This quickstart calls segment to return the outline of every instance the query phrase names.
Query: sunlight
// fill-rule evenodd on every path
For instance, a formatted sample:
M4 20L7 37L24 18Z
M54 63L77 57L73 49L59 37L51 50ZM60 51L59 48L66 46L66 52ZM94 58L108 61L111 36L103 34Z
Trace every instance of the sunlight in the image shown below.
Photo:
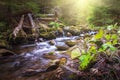
M89 4L89 0L79 0L75 3L77 3L76 7L77 6L82 9L83 9L87 8Z

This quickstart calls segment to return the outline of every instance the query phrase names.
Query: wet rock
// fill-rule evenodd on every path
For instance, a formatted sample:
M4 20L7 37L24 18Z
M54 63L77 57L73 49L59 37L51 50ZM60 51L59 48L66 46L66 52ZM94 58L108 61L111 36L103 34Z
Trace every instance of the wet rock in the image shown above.
M37 75L39 72L35 70L29 69L25 72L23 73L22 74L23 77L28 77Z
M43 58L50 59L54 60L58 58L54 55L49 54L45 54L44 53Z
M43 42L44 41L43 38L39 38L38 41Z
M57 33L56 35L59 36L65 36L64 32L62 28L58 28Z
M69 40L65 42L69 47L75 46L74 45L78 42L76 40Z
M90 37L92 36L88 33L86 33L84 37Z
M66 44L66 46L56 46L58 50L67 50L69 48Z
M56 45L57 49L60 50L66 50L70 47L64 43L60 42L60 43Z
M45 66L44 65L44 69L39 69L41 68L37 69L28 69L23 73L22 74L23 77L29 77L37 75L43 73L41 74L46 74L46 73L51 72L55 70L59 67L60 61L61 60L52 60L54 61L50 62ZM50 73L50 74L51 74L52 73Z
M27 37L28 41L33 41L34 42L35 41L35 37L32 37L34 36L29 34Z
M13 45L20 44L28 43L28 40L24 37L20 36L19 38L19 36L17 37L14 39L15 38L11 38L9 42L11 42L9 43Z
M44 33L40 33L40 37L41 37L45 39L55 39L56 37L55 33L53 32L42 32Z
M55 41L54 40L50 40L49 43L51 45L55 45Z
M64 27L64 31L66 32L70 32L72 35L76 35L76 36L80 34L81 30L81 27L77 26L66 26L68 27Z
M71 37L73 35L69 32L67 32L66 36L69 37Z
M15 55L15 53L9 50L5 49L0 49L0 56L10 56Z
M71 53L71 59L74 59L80 56L81 54L80 50L78 49L80 48L76 48L72 50Z

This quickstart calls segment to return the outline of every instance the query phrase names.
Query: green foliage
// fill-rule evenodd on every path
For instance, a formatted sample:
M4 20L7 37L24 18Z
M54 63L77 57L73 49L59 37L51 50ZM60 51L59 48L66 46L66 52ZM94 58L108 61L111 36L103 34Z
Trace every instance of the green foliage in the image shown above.
M90 6L90 11L91 11L88 17L87 18L88 23L91 24L95 25L96 26L102 26L109 25L113 24L118 23L118 25L120 25L119 21L120 23L119 16L120 12L120 8L118 7L120 3L120 1L112 0L105 0L101 2L104 4L96 5L94 4ZM100 1L102 0L98 0L96 1Z
M54 54L54 52L50 52L47 54L52 55Z
M117 48L113 46L116 44L118 44L118 39L119 39L117 34L115 34L109 33L109 30L114 30L114 28L108 30L104 30L100 29L96 35L94 35L90 40L90 38L88 39L84 39L85 43L84 41L84 46L87 46L82 50L82 54L79 58L79 55L78 57L80 61L80 69L83 70L84 70L89 67L89 64L93 62L98 54L99 53L104 53L108 55L113 55L111 54L117 50Z
M94 56L90 54L92 53L87 52L87 53L79 57L80 63L80 69L83 70L87 68L91 61L94 57Z
M8 10L10 16L11 14L13 17L13 14L18 14L22 12L23 12L23 13L28 11L29 12L37 13L40 9L39 5L37 0L31 0L33 1L29 0L22 0L18 1L14 0L8 0L10 1L6 0L8 1L2 1L0 2L5 3L1 5L5 8L4 9L6 9L6 11L4 10L3 10L2 14L7 14L5 15L9 14L7 12Z
M109 43L106 43L102 45L102 48L104 51L109 48L111 51L116 51L117 50L113 45Z
M119 28L117 25L119 24L115 23L114 25L109 25L107 26L107 30L111 31L112 30Z
M120 34L120 30L116 33Z
M90 14L87 19L88 23L91 24L95 25L96 26L103 26L111 24L113 24L114 19L112 18L112 14L110 12L109 7L101 6L93 6L95 7L91 9L92 12Z
M104 34L104 32L101 28L98 33L94 36L94 39L97 40L102 38Z
M30 10L31 10L35 13L39 12L40 9L37 3L31 1L26 3L26 7Z
M52 27L57 29L61 27L62 25L63 27L63 24L58 22L50 22L49 25L52 26Z
M0 22L0 32L7 30L6 23L4 22Z

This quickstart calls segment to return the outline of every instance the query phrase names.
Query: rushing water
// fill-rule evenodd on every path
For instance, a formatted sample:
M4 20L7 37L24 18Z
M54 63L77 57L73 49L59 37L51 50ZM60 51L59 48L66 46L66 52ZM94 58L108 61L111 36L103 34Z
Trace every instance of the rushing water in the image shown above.
M21 53L18 55L7 57L1 57L0 60L0 80L45 80L44 78L45 76L40 75L38 76L34 75L36 76L27 77L27 78L23 76L24 73L28 71L36 71L41 70L41 71L45 69L46 67L44 66L48 65L51 60L51 59L44 58L43 55L47 54L52 51L53 53L54 51L55 58L68 57L69 59L69 56L63 54L59 54L59 50L58 52L57 49L55 45L57 44L62 45L67 40L74 40L79 38L79 36L75 36L71 37L61 37L54 39L55 43L54 45L50 45L49 42L50 41L41 42L37 42L34 44L24 45L14 48L16 49L15 52L17 53ZM68 77L64 76L66 77L59 80L71 80L66 78L68 78ZM92 32L91 34L93 34ZM83 34L82 36L84 36Z

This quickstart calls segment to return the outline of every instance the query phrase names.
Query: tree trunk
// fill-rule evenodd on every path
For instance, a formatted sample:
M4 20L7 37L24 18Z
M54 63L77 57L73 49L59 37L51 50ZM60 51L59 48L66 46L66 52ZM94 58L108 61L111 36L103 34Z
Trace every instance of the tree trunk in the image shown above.
M22 28L23 23L24 19L24 15L22 15L22 16L17 27L14 29L13 33L14 37L17 37L17 35Z

